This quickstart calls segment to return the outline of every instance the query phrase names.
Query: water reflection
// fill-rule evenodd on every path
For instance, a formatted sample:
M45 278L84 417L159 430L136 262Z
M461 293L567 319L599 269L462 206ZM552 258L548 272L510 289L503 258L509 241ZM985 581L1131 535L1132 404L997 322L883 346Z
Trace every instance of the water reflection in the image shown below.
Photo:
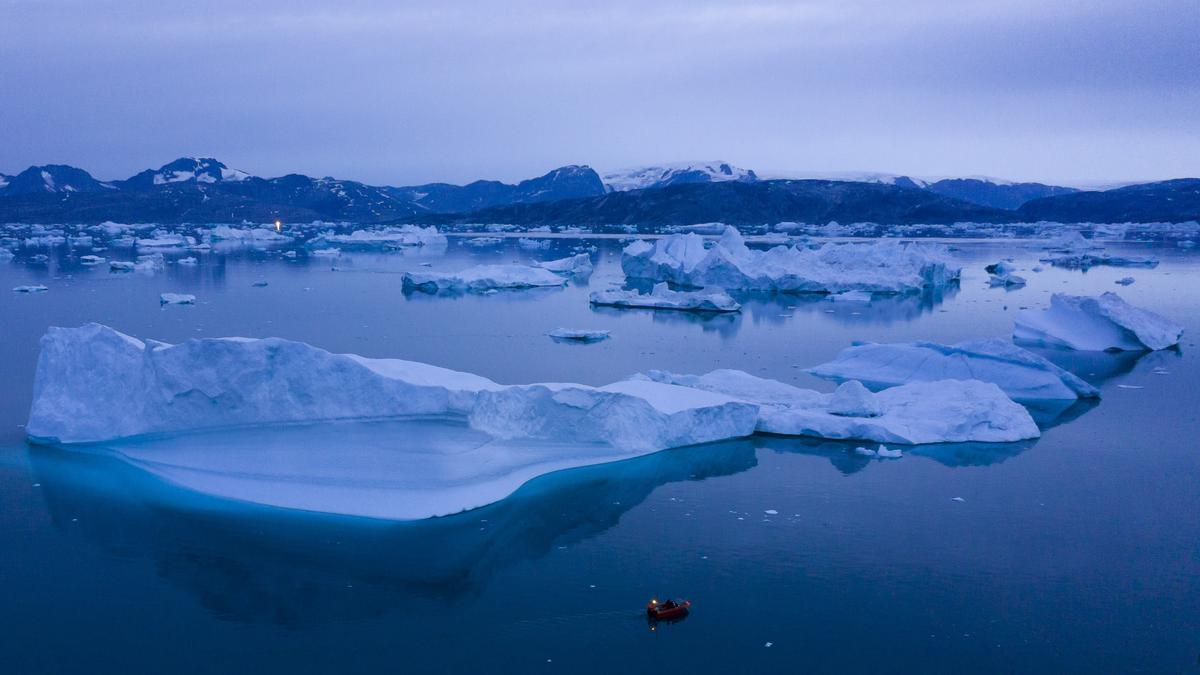
M837 470L848 477L874 464L889 461L863 455L854 451L858 447L876 448L878 443L858 441L833 441L821 439L769 436L755 437L756 447L780 453L791 453L826 457ZM948 443L913 446L894 446L902 449L905 455L913 455L928 458L949 467L984 466L1000 463L1032 448L1037 442L1037 438L1013 443Z
M735 294L735 298L743 304L743 312L751 315L755 324L781 324L793 318L795 314L817 314L847 325L865 324L884 325L915 320L924 315L932 312L937 306L957 295L959 287L956 283L942 288L924 288L921 292L895 295L872 295L869 300L846 300L819 294L773 294L751 293Z
M1099 386L1105 382L1131 373L1139 365L1154 368L1167 368L1182 357L1182 352L1177 348L1155 351L1119 351L1115 352L1093 351L1082 351L1050 347L1036 344L1020 343L1022 347L1038 354L1095 386Z
M561 472L532 480L506 500L465 514L408 523L392 523L283 510L208 497L176 487L111 456L33 447L28 453L55 526L70 536L79 536L119 557L152 559L159 576L192 595L217 616L229 620L297 626L363 620L421 602L454 603L479 592L500 569L603 533L662 484L735 474L756 466L754 443L745 440L670 450L631 460Z

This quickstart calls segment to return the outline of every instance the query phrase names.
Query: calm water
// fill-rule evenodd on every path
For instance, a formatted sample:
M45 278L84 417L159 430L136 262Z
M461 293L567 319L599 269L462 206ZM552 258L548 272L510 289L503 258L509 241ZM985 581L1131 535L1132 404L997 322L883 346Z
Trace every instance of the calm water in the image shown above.
M589 309L586 293L619 280L619 243L597 240L600 264L589 283L556 290L453 297L402 294L400 273L424 262L449 271L475 262L560 257L580 241L560 241L549 251L525 252L513 244L476 251L453 240L445 254L349 254L334 262L245 249L203 255L197 268L170 265L154 277L84 268L60 253L46 265L0 263L0 647L5 672L655 672L667 667L688 672L1196 672L1200 638L1200 432L1194 341L1200 329L1200 255L1171 247L1113 246L1113 250L1161 257L1157 270L1043 270L1021 291L987 289L982 265L1010 256L1028 269L1041 251L1015 243L957 244L967 265L960 288L938 295L850 304L791 298L747 298L742 316L702 319L677 314ZM110 457L27 447L22 440L39 338L47 326L99 321L136 336L178 341L199 336L283 336L337 351L421 360L510 382L565 381L603 384L652 367L694 373L725 366L829 391L799 369L828 360L852 341L957 340L1007 334L1018 307L1044 305L1053 290L1095 294L1109 289L1187 326L1182 350L1137 356L1047 354L1103 388L1101 403L1039 413L1045 436L1023 444L930 446L886 462L856 457L851 444L763 438L668 451L626 462L554 474L529 483L510 499L458 517L398 524L271 509L195 494ZM688 596L696 611L684 622L649 630L640 607L654 593ZM543 334L558 326L613 330L612 340L592 345L555 344ZM196 293L197 306L159 308L159 293ZM10 286L43 282L51 291L29 296L8 292ZM1128 288L1112 283L1125 275L1138 279Z

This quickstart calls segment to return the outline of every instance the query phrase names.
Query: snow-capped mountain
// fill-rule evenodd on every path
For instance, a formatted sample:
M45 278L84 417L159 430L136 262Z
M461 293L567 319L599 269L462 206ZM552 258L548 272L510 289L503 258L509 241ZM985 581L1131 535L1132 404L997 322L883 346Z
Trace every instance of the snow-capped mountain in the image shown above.
M121 182L123 187L146 187L190 182L201 183L238 182L251 177L247 173L227 167L224 163L212 158L185 157L173 161L156 170L149 169Z
M99 182L85 170L66 165L44 165L40 166L32 166L16 175L0 177L0 195L18 195L52 193L72 193L95 192L112 188L111 184Z
M609 192L616 192L652 188L659 188L678 184L738 181L743 182L756 182L758 178L754 171L737 167L722 161L669 164L634 168L610 172L603 175L602 180Z

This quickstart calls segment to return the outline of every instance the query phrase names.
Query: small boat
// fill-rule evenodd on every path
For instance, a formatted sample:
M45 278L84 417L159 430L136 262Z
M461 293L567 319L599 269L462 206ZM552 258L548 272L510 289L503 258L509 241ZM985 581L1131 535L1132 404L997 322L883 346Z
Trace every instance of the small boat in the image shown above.
M690 600L677 601L670 599L661 602L657 599L653 599L647 603L646 608L648 618L652 620L670 620L679 619L687 615L691 604Z

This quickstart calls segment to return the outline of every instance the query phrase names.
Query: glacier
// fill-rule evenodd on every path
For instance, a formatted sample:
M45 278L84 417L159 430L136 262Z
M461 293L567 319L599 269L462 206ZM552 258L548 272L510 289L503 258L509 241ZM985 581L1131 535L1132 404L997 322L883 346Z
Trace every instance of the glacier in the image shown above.
M1156 313L1130 305L1116 293L1107 292L1097 297L1077 296L1059 293L1052 295L1049 308L1039 311L1028 309L1020 311L1014 319L1014 340L1084 351L1138 351L1166 349L1178 344L1183 332L1182 327Z
M861 291L871 293L903 293L944 286L958 279L961 271L944 246L931 244L904 244L888 240L871 243L825 244L818 248L777 246L764 251L748 248L740 231L727 226L720 238L708 249L704 238L693 233L671 235L651 243L640 239L630 244L623 251L621 267L628 278L668 282L680 286L791 293L837 293L847 291Z
M590 293L590 304L598 306L606 306L622 308L638 308L715 313L739 312L742 306L724 292L672 291L666 282L655 284L650 293L642 294L634 290L612 289Z
M457 273L425 272L405 272L402 281L404 288L430 292L448 291L453 292L480 292L495 289L520 289L540 287L560 287L566 284L565 278L545 268L516 264L475 265Z
M909 383L873 393L857 381L844 382L831 394L804 389L774 380L760 378L738 370L716 370L704 375L682 375L661 371L651 371L640 376L651 381L697 388L756 404L760 408L756 430L765 433L912 445L951 442L1010 442L1040 437L1040 431L1027 410L1013 401L995 384L973 380L950 379Z
M807 369L814 376L840 381L856 380L873 389L883 389L911 383L951 379L960 380L974 379L995 384L1010 397L1017 401L1067 400L1099 397L1099 390L1078 377L1036 354L1000 338L989 338L948 345L925 341L886 344L868 343L857 344L844 350L830 362Z

